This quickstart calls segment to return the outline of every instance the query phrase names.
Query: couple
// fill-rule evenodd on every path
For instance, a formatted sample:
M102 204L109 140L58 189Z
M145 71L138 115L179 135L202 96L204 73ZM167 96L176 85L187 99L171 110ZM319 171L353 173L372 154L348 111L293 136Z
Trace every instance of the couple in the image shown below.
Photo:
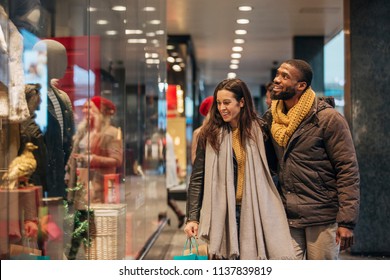
M310 65L303 60L288 60L281 64L274 79L273 100L271 108L262 120L257 116L249 90L244 82L238 79L228 79L221 82L214 91L214 100L207 120L200 131L195 160L188 190L187 209L187 222L184 230L187 236L198 236L208 242L210 254L219 259L337 259L339 252L353 245L353 229L357 220L359 204L359 172L351 135L345 119L327 103L318 99L311 88L312 72ZM269 168L272 162L278 162L278 190L274 184Z

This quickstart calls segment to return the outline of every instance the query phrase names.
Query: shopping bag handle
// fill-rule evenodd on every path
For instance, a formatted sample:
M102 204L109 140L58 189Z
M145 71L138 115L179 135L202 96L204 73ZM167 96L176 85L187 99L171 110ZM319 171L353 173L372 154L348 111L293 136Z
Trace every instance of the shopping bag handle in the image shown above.
M198 244L195 238L195 237L192 236L192 237L186 239L186 242L185 242L182 255L184 255L184 251L186 250L188 243L190 240L189 249L189 254L192 254L192 251L193 245L196 249L196 255L199 255L198 248Z

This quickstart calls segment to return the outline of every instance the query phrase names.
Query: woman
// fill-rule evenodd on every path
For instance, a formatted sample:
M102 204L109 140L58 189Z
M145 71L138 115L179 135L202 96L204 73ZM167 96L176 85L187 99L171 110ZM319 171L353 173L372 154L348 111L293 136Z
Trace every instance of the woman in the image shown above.
M251 95L245 83L239 79L227 79L218 84L214 92L214 99L209 116L200 133L197 151L188 191L187 206L187 222L184 230L187 237L199 236L209 243L209 253L218 259L292 259L294 255L284 209L268 169L260 120L255 111Z
M87 209L88 198L91 203L104 203L104 175L117 173L118 168L121 166L123 154L121 130L111 125L111 119L116 110L116 106L108 99L98 96L94 96L85 103L83 109L84 118L78 127L74 140L73 150L68 165L69 178L68 187L68 200L74 204L74 209L77 210L75 216L75 233L80 223L89 219L89 225L90 231L94 226L93 215ZM75 259L82 240L88 238L88 231L80 233L73 234L68 259Z
M72 188L76 185L75 171L76 167L83 168L89 168L91 180L90 198L92 203L104 203L104 193L103 186L105 174L115 174L122 163L123 150L121 130L111 125L111 119L116 110L115 105L108 99L98 96L94 96L84 104L83 111L84 119L80 124L74 139L74 145L69 165L71 176L68 186Z

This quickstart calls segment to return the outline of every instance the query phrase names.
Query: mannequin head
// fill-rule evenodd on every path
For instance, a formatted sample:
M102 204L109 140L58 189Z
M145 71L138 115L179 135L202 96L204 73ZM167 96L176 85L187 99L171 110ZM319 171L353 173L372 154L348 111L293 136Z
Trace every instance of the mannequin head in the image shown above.
M67 66L67 59L66 48L62 44L57 41L49 39L45 39L38 42L34 45L33 50L40 52L46 52L47 54L48 80L55 79L60 79L64 76Z

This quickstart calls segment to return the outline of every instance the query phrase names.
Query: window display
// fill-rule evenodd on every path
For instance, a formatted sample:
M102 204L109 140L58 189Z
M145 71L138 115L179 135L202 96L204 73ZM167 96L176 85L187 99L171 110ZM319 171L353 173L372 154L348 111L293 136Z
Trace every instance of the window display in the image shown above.
M37 0L0 0L0 172L0 225L0 259L12 259L10 247L34 248L46 259L106 259L98 240L103 232L120 241L120 248L112 247L108 259L136 259L153 233L158 231L159 214L167 209L167 199L163 150L149 149L145 143L153 142L157 130L165 135L166 125L165 91L166 87L166 56L165 1L153 0L122 1L123 9L112 8L110 1L96 0L41 1ZM104 228L108 220L113 221L113 228ZM24 243L27 237L30 244ZM23 259L23 253L17 257Z

